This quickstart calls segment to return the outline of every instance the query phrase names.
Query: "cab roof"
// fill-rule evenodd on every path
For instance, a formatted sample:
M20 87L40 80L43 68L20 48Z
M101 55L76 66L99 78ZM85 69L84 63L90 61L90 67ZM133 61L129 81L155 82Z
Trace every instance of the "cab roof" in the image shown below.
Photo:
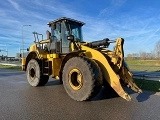
M61 18L54 20L48 23L47 25L56 24L54 23L65 21L65 20L68 21L79 23L82 27L85 23L80 21L69 18L65 17L61 17Z

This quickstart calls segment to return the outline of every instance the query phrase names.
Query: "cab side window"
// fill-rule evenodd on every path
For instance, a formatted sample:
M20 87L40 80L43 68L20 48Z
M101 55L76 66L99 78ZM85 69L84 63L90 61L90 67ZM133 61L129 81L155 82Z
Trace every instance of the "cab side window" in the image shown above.
M55 24L55 29L52 29L52 40L55 41L60 41L61 39L61 38L60 35L61 37L60 33L61 27L60 29L60 24L58 23Z
M55 36L55 39L59 41L60 41L60 24L58 23L56 23L56 28L54 32Z

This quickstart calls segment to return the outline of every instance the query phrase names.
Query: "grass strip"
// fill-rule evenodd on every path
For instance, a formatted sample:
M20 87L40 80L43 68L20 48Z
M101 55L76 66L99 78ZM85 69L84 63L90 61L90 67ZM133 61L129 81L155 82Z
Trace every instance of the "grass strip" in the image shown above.
M140 79L134 79L136 84L137 84L137 86L143 90L153 91L156 92L160 92L160 81L144 80Z
M132 70L139 70L142 71L140 70L144 71L142 70L147 71L155 71L159 72L160 70L160 60L138 60L134 59L136 60L126 60L126 62L128 65L131 71Z
M0 63L0 68L10 69L17 70L21 70L21 66L17 66L5 65L1 65Z

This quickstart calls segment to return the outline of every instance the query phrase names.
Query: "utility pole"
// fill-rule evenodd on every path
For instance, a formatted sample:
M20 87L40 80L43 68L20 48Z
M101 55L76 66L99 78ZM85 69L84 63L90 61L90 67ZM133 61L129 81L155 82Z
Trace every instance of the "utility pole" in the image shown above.
M8 61L8 49L6 44L6 50L7 56L6 57L6 61Z
M26 26L32 26L30 25L23 25L22 28L22 58L24 58L24 41L23 32L23 28Z

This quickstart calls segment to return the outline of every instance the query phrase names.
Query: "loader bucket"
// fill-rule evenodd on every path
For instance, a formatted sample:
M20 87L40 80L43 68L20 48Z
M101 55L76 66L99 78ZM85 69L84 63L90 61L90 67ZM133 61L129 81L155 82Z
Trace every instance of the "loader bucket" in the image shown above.
M137 92L138 92L142 91L137 87L133 81L132 77L130 73L126 67L123 68L124 72L121 71L120 74L116 74L109 63L105 56L100 52L94 49L82 45L81 48L82 50L86 50L86 56L90 58L95 60L98 64L102 72L103 76L107 81L112 88L117 92L117 94L128 101L132 100L131 99L131 98L128 93L125 92L121 85L120 81L123 77L126 84L127 82L131 87L131 88Z
M135 83L133 79L133 75L132 74L129 70L129 69L126 64L127 63L123 62L124 63L122 67L122 69L119 73L119 75L121 79L121 81L122 79L124 83L127 84L127 88L128 87L134 91L138 93L142 93L142 91Z

